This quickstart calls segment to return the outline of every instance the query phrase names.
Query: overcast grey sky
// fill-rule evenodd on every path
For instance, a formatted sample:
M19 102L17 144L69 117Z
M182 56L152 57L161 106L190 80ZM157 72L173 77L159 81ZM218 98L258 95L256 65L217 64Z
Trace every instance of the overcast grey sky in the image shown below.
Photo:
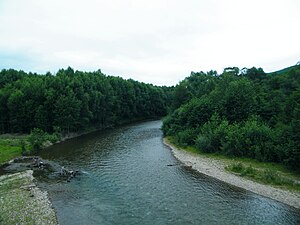
M116 75L158 85L172 85L177 83L193 71L206 71L214 69L221 73L223 68L231 66L246 67L261 67L268 72L296 64L300 59L300 0L146 0L0 0L0 69L7 68L12 68L41 73L48 71L55 72L60 68L72 67L78 70L92 71L100 68L105 74Z

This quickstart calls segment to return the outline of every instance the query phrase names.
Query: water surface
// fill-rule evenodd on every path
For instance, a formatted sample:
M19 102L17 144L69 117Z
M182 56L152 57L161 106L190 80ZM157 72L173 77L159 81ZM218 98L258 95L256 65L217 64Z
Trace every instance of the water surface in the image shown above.
M46 187L57 212L58 220L61 225L91 224L150 224L281 224L300 224L300 211L275 201L229 185L200 174L180 165L171 152L162 142L161 121L152 121L122 127L112 130L98 132L81 137L53 146L42 154L43 158L52 160L63 166L83 171L84 173L70 182L47 179L42 181L41 185ZM179 164L176 166L166 166L170 164Z

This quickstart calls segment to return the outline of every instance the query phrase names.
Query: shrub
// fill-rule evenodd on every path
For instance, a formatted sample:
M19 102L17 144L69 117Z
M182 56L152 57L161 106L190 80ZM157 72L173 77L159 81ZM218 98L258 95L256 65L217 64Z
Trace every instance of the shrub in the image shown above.
M200 132L196 140L196 147L200 150L204 151L205 152L215 152L220 151L222 138L225 136L227 127L228 127L228 121L225 120L221 121L221 120L217 114L215 114L211 117L210 121L207 122L201 127Z
M265 182L274 184L278 184L278 185L283 183L281 178L278 174L278 173L268 169L266 171L265 169L263 173L262 174L262 178Z
M244 134L243 134L239 124L232 124L234 125L229 125L227 129L226 130L225 135L222 139L221 142L221 149L224 154L228 155L239 156L243 156L244 151L245 147L244 138Z
M196 146L197 149L202 151L205 152L213 152L214 150L211 144L211 140L207 135L199 134L195 142Z
M245 176L254 177L257 172L251 165L247 167L245 167L245 169L241 172L241 176Z
M229 167L230 170L236 173L241 173L243 171L244 167L242 163L234 163L236 164L231 164Z
M20 143L21 149L21 153L23 156L26 155L27 151L26 150L26 145L25 140L21 139Z
M51 134L47 134L46 136L46 140L50 141L51 143L55 143L61 140L62 139L61 130L59 127L55 126L54 128L54 132Z
M284 162L288 168L289 168L296 171L300 171L300 149L298 145L294 142L291 142L289 146L291 147L288 150L288 156L286 160L284 160Z
M242 128L242 132L244 135L244 140L246 148L244 154L244 156L250 157L262 161L276 161L276 154L274 154L274 132L271 128L264 124L259 122L257 118L253 117L249 119L248 119L245 124Z
M31 133L28 139L29 143L31 144L33 153L37 152L37 151L42 149L44 147L43 144L47 142L56 143L56 142L61 140L61 135L60 130L57 126L55 129L54 127L54 132L53 134L49 134L38 128L34 128L31 132Z
M170 115L169 115L167 116L163 119L163 121L162 130L164 135L167 136L165 135L170 135L173 133L170 131L171 127L172 119Z
M197 135L197 133L196 129L187 129L183 131L177 133L176 138L178 143L185 146L189 145L193 145L195 144L195 140Z
M244 166L242 163L238 162L240 163L235 163L228 166L227 168L231 171L237 173L241 176L244 176L253 177L257 174L257 170L252 167L251 165L249 166Z
M34 128L31 132L30 136L29 136L28 140L30 143L32 147L34 152L35 152L41 149L43 144L46 140L46 133L42 130L38 128Z

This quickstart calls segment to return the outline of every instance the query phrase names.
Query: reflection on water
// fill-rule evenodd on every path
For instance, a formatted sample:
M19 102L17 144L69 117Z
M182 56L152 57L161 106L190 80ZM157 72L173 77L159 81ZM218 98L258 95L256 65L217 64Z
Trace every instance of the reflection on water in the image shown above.
M172 155L169 149L162 144L161 121L153 121L122 127L117 129L90 134L52 147L41 156L65 166L83 171L82 175L69 183L50 180L42 181L41 184L48 189L61 225L68 224L168 224L300 224L300 211L277 202L225 184L181 166L168 167L167 164L176 164L176 160Z

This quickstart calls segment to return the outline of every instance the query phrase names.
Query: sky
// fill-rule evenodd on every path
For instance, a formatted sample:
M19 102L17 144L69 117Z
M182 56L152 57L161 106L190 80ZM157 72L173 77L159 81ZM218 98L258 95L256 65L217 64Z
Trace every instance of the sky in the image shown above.
M236 66L240 68L262 67L265 72L270 72L294 65L300 60L300 0L146 0L15 0L0 0L0 69L6 69L11 68L40 73L50 72L55 73L58 69L70 66L76 70L93 71L100 69L104 74L120 76L158 85L174 85L188 76L192 72L216 70L220 73L227 67Z

